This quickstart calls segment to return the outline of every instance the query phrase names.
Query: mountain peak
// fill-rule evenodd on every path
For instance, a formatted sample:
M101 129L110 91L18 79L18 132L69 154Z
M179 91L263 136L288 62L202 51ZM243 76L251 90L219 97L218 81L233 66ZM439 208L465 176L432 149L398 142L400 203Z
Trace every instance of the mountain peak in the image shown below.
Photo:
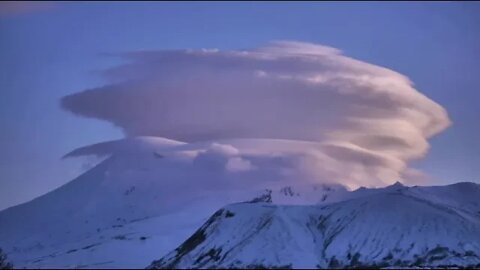
M392 185L390 186L397 187L406 187L399 181L397 181Z

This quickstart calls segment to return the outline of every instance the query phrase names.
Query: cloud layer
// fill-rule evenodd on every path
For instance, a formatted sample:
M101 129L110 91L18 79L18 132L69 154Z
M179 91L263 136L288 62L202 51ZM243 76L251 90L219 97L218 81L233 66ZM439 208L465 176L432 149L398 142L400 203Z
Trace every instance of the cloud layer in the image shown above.
M238 138L257 138L289 141L288 146L309 157L301 164L321 179L327 179L353 186L363 185L376 186L391 183L399 180L415 182L422 177L420 173L407 167L410 160L423 157L429 149L428 139L448 127L450 123L447 113L442 107L416 90L408 78L391 70L347 57L335 48L299 42L281 41L272 43L264 47L242 51L192 50L136 52L124 54L129 63L104 72L111 83L104 86L64 97L62 101L63 108L78 115L106 120L121 128L127 137L140 136L158 136L190 143L196 142ZM232 170L249 170L253 165L246 160L234 159L228 162ZM265 153L286 152L278 143L265 148Z

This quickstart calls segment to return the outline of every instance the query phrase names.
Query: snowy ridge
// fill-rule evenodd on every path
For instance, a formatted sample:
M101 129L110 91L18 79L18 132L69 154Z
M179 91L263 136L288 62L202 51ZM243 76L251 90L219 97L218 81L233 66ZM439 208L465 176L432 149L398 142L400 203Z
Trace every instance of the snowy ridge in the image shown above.
M315 184L317 185L300 186L296 187L290 186L285 186L275 190L269 189L264 190L258 195L251 200L246 202L253 203L269 203L282 205L286 204L289 205L305 205L324 204L338 201L348 197L349 191L344 186L336 184Z
M219 210L198 230L185 242L166 256L152 263L149 268L238 268L261 267L312 268L374 266L378 267L457 266L480 266L480 188L478 184L468 183L459 183L454 185L439 187L406 187L395 185L382 189L370 190L362 189L352 193L351 198L340 202L315 206L281 206L265 204L233 204ZM469 196L464 196L456 191L467 189ZM443 197L447 193L451 195Z

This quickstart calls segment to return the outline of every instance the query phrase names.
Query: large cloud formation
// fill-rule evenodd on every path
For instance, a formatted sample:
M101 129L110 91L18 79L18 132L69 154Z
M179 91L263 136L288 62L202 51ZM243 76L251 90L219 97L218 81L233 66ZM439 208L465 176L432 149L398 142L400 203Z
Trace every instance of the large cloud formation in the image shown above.
M339 182L352 186L378 186L399 180L415 182L423 175L407 166L409 161L423 157L429 149L428 139L450 126L450 121L446 112L442 107L416 90L408 78L394 71L350 58L344 55L337 49L314 44L278 40L264 47L244 51L187 50L134 52L123 55L129 62L105 72L110 84L64 97L61 102L64 108L78 115L106 120L121 128L127 137L140 136L158 136L189 143L230 139L253 138L264 139L265 145L270 140L289 142L287 146L307 157L301 165L322 179ZM283 144L275 143L266 149L270 152L284 152ZM251 166L248 162L237 160L232 163L235 168L245 169ZM241 146L234 146L242 151Z

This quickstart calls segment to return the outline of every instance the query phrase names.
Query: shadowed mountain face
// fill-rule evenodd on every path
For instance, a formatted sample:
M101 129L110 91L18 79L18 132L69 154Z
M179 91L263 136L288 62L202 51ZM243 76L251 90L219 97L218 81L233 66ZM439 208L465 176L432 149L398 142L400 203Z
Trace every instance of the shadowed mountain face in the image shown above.
M254 267L281 268L291 268L380 267L397 266L395 267L480 266L480 186L472 183L460 183L449 186L431 187L405 187L400 184L393 185L382 189L361 189L351 193L343 201L319 206L291 206L260 203L256 204L233 204L219 210L208 221L180 246L166 256L152 263L149 268L250 268Z

